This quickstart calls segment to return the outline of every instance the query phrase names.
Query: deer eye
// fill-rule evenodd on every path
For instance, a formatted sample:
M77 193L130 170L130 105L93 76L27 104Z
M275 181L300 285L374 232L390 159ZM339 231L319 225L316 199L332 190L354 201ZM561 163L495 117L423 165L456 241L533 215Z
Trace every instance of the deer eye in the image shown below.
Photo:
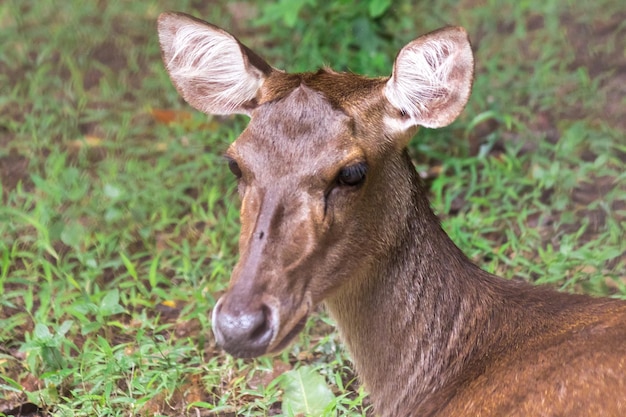
M231 158L227 158L229 170L233 173L238 180L242 177L242 172L239 166L235 160Z
M361 184L365 179L368 167L365 162L360 162L355 164L347 166L341 169L338 175L337 180L337 184L345 186L356 186Z

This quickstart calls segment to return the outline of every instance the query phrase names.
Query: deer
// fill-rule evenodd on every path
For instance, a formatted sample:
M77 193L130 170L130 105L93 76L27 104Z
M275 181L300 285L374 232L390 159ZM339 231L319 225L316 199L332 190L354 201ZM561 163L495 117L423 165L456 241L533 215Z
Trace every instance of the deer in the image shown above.
M421 416L626 416L626 301L566 293L523 281L500 278L476 266L445 233L428 200L427 191L408 154L407 146L420 127L437 128L451 124L462 112L470 96L474 75L474 56L467 32L462 27L448 27L420 36L398 51L390 77L370 77L323 68L315 72L289 73L273 67L226 30L183 13L165 12L158 17L158 37L165 67L178 93L191 106L209 115L243 114L251 117L245 129L224 153L230 170L236 176L240 205L239 257L226 291L218 300L211 314L216 344L235 357L250 358L281 352L294 339L318 305L324 305L333 319L377 414L384 417Z

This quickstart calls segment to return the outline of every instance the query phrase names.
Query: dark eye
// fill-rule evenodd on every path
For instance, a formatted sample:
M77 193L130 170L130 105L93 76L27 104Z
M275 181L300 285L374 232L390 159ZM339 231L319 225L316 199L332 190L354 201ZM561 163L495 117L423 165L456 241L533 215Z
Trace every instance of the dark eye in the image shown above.
M228 164L230 171L234 174L237 179L241 178L242 174L242 172L239 166L235 160L234 159L228 158Z
M337 182L339 185L350 186L356 186L361 184L365 179L367 171L367 165L364 161L353 165L350 165L343 168L340 171L337 178Z

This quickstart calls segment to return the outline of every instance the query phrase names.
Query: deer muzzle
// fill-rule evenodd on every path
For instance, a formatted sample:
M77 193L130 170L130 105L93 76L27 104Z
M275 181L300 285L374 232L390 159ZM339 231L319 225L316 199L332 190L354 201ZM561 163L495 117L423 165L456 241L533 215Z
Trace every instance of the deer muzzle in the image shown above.
M226 295L218 301L213 312L212 321L213 329L217 344L233 356L245 358L256 357L266 353L279 325L278 315L274 308L262 303L258 305L242 305L238 303L229 303Z
M276 353L285 348L302 329L306 323L312 304L308 299L301 302L294 310L286 311L274 297L259 297L260 299L267 298L263 302L242 302L244 297L238 298L236 294L230 292L221 297L213 310L212 325L217 344L232 356L242 358L251 358L270 353Z

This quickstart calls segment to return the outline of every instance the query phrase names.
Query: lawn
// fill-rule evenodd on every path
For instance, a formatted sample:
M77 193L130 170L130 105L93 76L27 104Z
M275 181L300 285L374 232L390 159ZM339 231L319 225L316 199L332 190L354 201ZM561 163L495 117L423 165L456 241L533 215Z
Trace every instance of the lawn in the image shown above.
M396 52L412 38L445 25L463 25L470 33L476 57L476 76L471 101L458 121L445 129L420 131L409 146L417 168L429 186L432 204L453 240L482 268L511 279L522 279L572 292L626 298L626 15L622 1L577 2L528 0L507 4L495 0L426 2L283 0L278 2L114 1L64 1L11 0L0 3L0 386L0 415L45 416L259 416L307 414L335 416L368 416L368 396L359 385L338 336L322 307L310 320L296 343L278 356L249 360L234 359L216 348L210 324L211 309L228 284L230 271L237 260L238 198L223 152L245 127L246 118L208 117L191 109L179 97L162 66L154 22L161 11L182 10L228 29L275 66L291 71L313 70L323 66L375 76L389 74Z

